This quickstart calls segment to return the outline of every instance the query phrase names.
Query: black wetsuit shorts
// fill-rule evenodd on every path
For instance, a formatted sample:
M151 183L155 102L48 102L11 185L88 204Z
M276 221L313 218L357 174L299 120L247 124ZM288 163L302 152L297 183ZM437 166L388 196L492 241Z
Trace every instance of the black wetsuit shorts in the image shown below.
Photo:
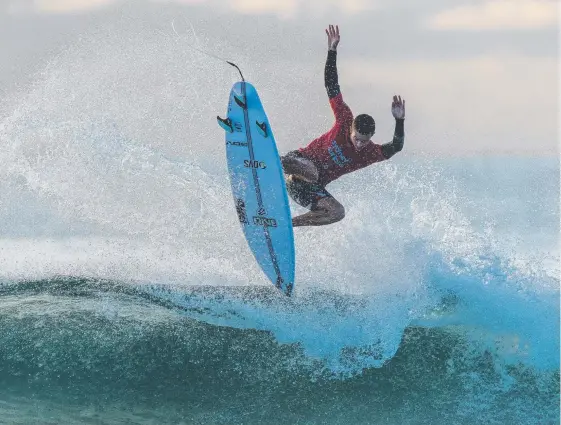
M334 197L326 190L325 186L318 183L311 183L301 179L293 175L286 175L286 185L289 196L297 203L303 207L312 210L312 211L318 209L318 203L321 199ZM288 157L304 158L306 157L297 150L289 152L284 156Z

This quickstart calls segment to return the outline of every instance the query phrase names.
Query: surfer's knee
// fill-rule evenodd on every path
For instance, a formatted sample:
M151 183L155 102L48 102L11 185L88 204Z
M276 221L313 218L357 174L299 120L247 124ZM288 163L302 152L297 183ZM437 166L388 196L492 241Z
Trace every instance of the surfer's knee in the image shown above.
M290 156L291 155L283 155L285 156L281 156L281 163L284 170L286 174L294 174L290 172L295 168L296 162L295 158Z
M301 158L297 157L288 154L281 157L281 163L286 174L290 174L295 175L302 179L313 183L317 182L319 177L319 173L315 165L309 160L305 158Z

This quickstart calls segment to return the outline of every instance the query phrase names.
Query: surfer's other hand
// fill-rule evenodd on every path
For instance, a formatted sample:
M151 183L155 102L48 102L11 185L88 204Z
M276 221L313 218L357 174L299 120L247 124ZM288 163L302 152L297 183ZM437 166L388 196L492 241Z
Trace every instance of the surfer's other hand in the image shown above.
M393 115L395 119L404 119L405 115L405 101L404 99L402 100L401 96L397 96L395 95L394 94L391 108L392 114Z
M325 30L326 33L328 37L328 46L329 50L336 50L340 40L340 37L338 25L334 26L329 24L329 28Z

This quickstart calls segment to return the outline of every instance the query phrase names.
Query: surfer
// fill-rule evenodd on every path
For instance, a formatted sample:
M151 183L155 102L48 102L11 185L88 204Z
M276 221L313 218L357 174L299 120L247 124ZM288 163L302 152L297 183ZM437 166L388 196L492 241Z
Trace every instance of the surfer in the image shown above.
M281 158L286 178L288 194L299 204L311 211L293 218L293 226L313 226L326 225L342 220L345 215L344 207L326 190L325 186L341 176L365 167L371 164L389 159L403 148L404 138L405 101L399 96L394 96L391 106L391 111L396 121L395 130L392 142L380 145L370 141L375 132L375 121L369 114L361 114L354 117L349 107L343 100L339 85L336 63L337 49L340 39L339 27L330 25L326 32L328 39L328 51L324 75L326 88L330 104L335 116L335 124L328 132L315 139L305 147L288 153Z

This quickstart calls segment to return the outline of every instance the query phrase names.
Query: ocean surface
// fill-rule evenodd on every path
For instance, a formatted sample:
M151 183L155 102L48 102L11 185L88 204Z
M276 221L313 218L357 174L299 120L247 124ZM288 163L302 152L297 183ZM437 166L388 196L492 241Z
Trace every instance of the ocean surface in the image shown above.
M0 424L347 424L546 425L559 423L559 159L555 157L488 156L434 157L408 154L407 147L416 136L409 133L402 154L332 183L328 189L346 207L346 219L330 226L295 229L297 270L294 297L286 298L271 285L257 267L240 230L230 192L220 129L211 120L223 111L232 76L227 69L197 85L186 74L200 75L206 70L202 58L180 65L172 54L158 59L158 42L123 51L123 46L90 42L55 58L32 86L9 101L12 113L0 120ZM283 105L270 102L273 120ZM277 137L281 152L293 147ZM181 139L182 151L169 148Z

